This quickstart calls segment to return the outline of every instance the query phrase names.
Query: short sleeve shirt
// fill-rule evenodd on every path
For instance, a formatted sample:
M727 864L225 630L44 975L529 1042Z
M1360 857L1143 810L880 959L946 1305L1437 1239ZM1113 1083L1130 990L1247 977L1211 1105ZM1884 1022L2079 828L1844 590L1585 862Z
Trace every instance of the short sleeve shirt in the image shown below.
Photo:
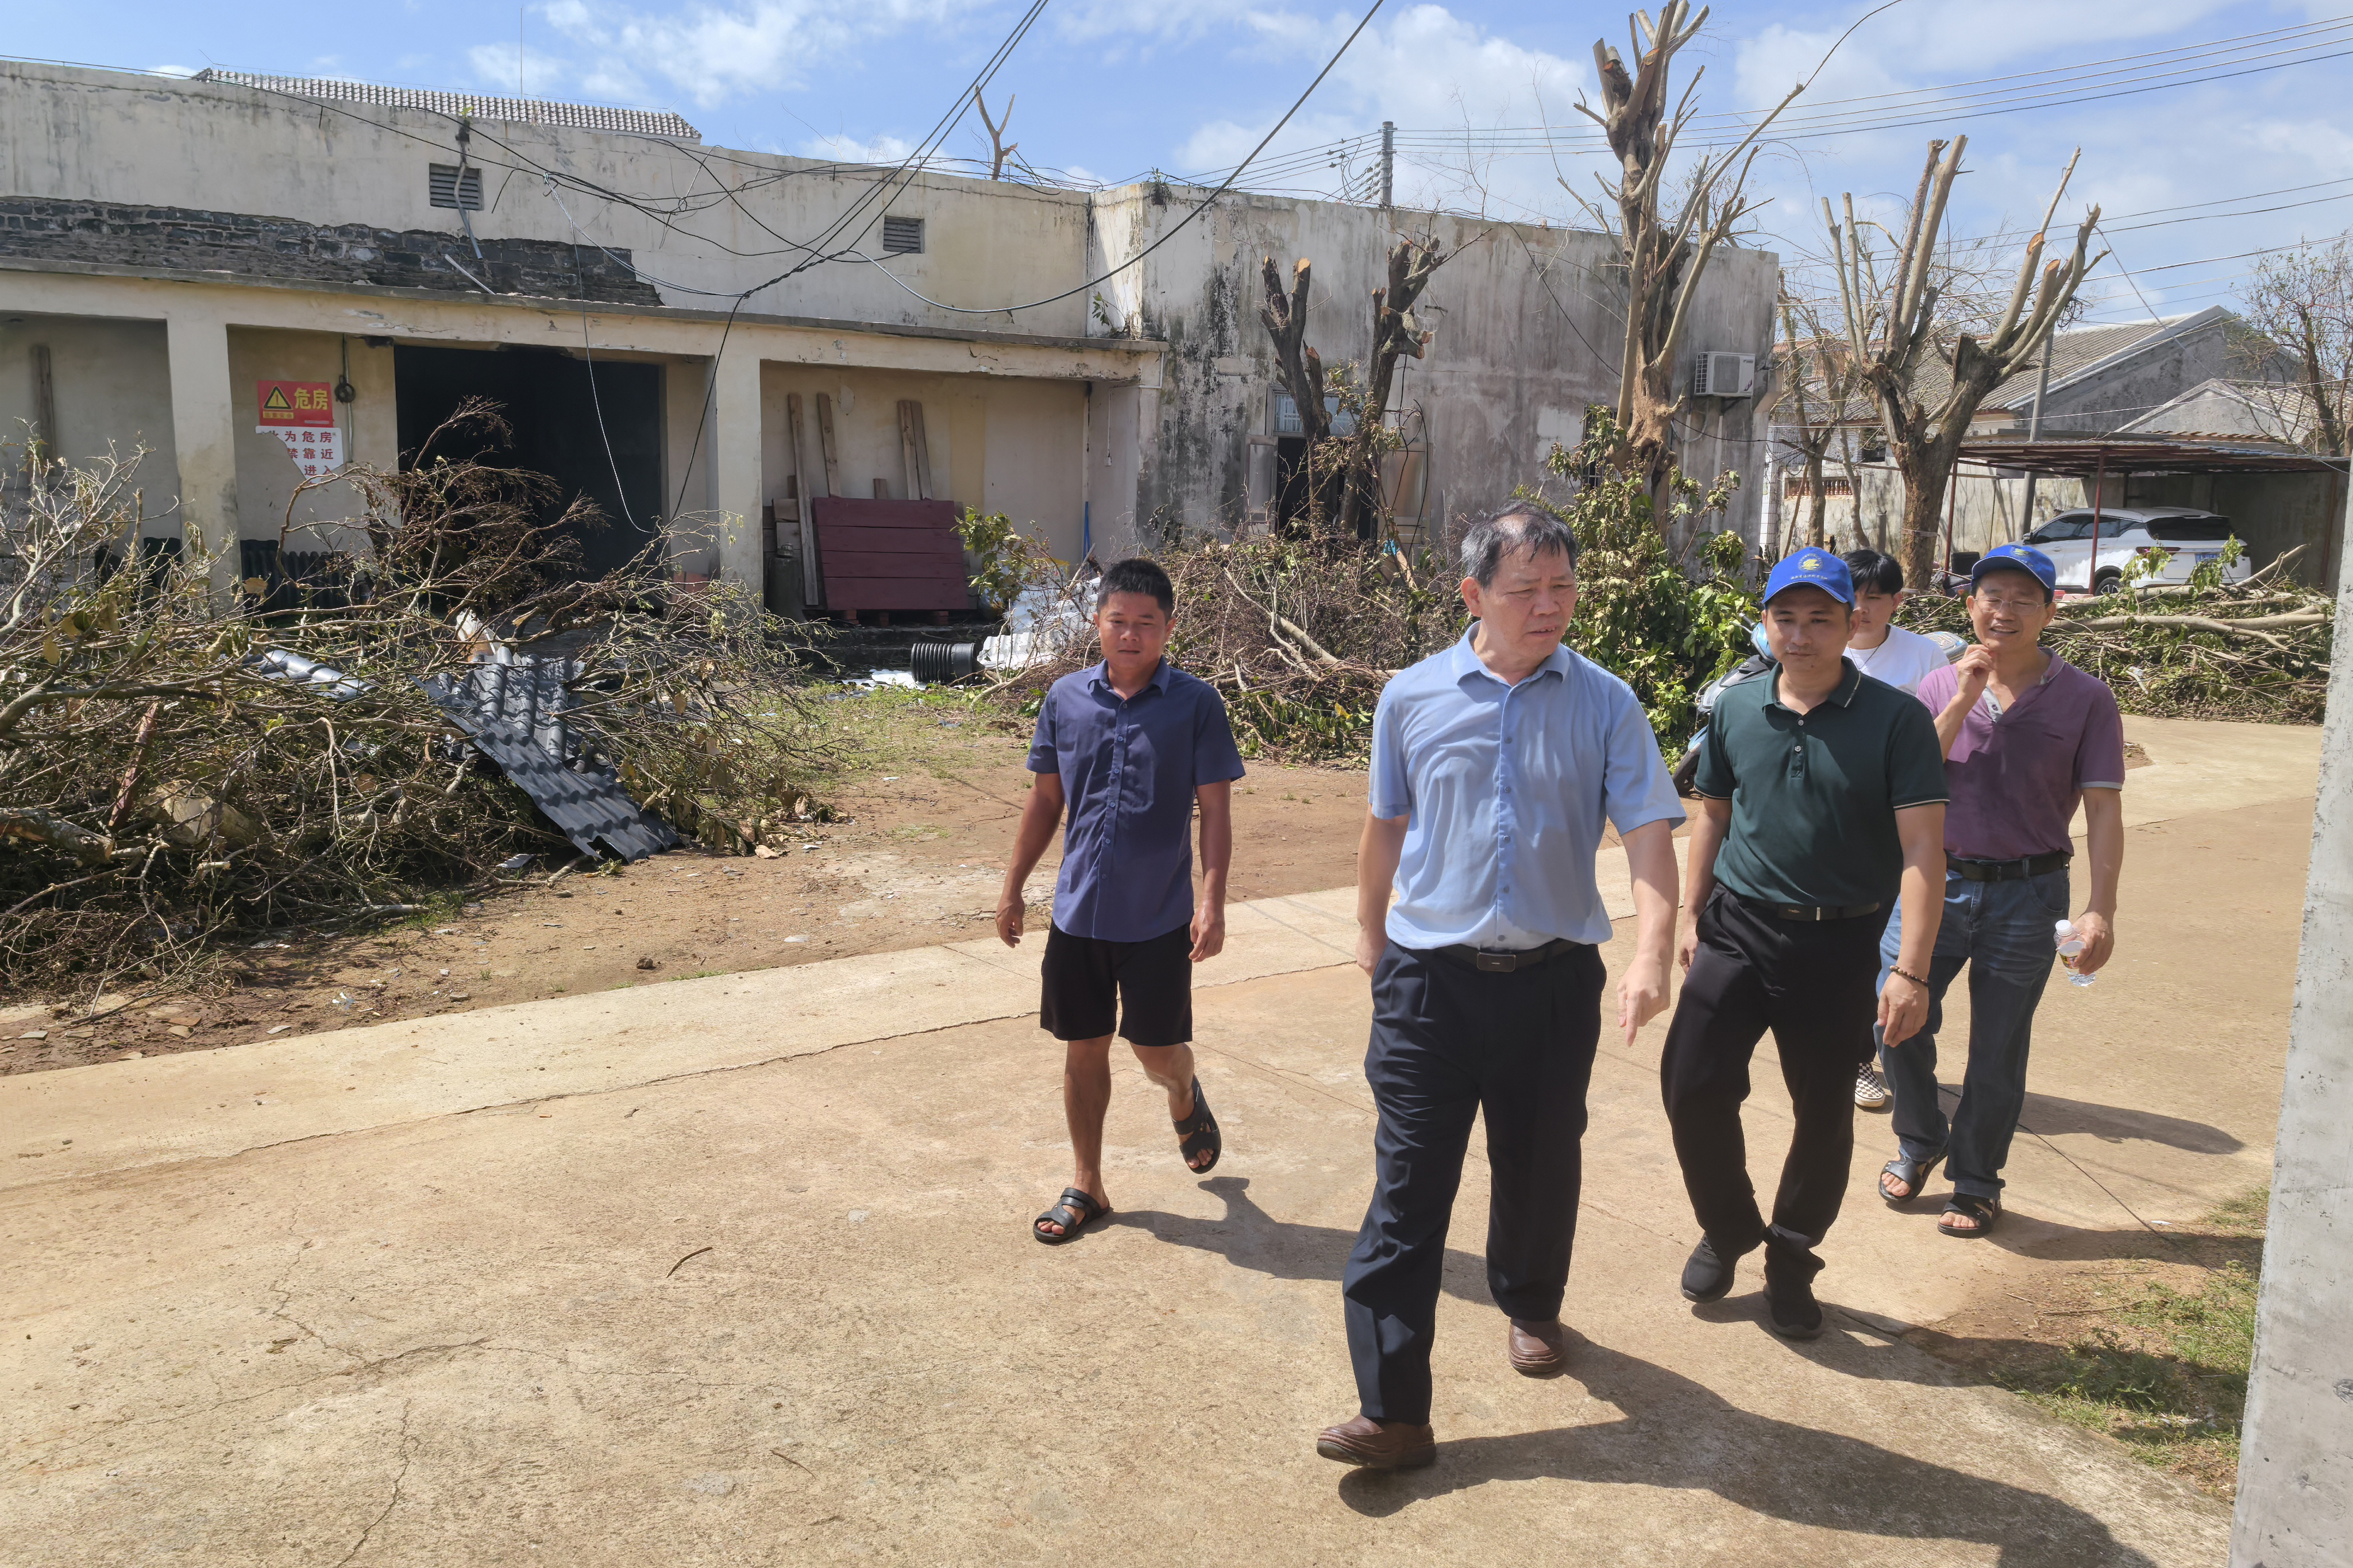
M1779 671L1725 689L1715 707L1694 783L1698 795L1732 802L1730 827L1715 866L1715 879L1732 892L1781 906L1846 908L1894 901L1902 876L1903 854L1894 813L1906 807L1945 802L1948 793L1934 723L1918 700L1884 683L1866 679L1847 660L1841 682L1830 697L1802 715L1778 701Z
M1997 716L1986 696L1966 716L1947 761L1952 799L1946 824L1947 852L1963 858L2009 860L2071 850L2070 826L2084 788L2124 788L2125 759L2120 712L2113 693L2103 681L2052 653L2043 679ZM1940 714L1958 692L1958 672L1949 667L1923 679L1916 696L1925 711Z
M1514 684L1492 673L1474 651L1475 626L1460 642L1393 677L1378 701L1374 730L1368 805L1376 818L1408 820L1386 931L1401 947L1422 950L1458 945L1523 951L1558 939L1596 944L1609 940L1612 922L1597 887L1595 862L1605 817L1622 836L1654 821L1681 822L1685 816L1641 704L1622 680L1571 650L1557 647L1534 673Z
M1890 627L1878 647L1864 649L1850 647L1845 657L1865 675L1907 692L1915 691L1920 681L1932 672L1947 665L1944 648L1934 639L1902 627Z
M1212 687L1163 661L1148 683L1131 700L1111 688L1103 663L1061 678L1045 694L1027 763L1030 772L1058 773L1067 799L1064 852L1056 888L1054 923L1071 935L1124 942L1147 941L1189 923L1194 910L1191 874L1191 826L1197 788L1244 776L1222 700Z

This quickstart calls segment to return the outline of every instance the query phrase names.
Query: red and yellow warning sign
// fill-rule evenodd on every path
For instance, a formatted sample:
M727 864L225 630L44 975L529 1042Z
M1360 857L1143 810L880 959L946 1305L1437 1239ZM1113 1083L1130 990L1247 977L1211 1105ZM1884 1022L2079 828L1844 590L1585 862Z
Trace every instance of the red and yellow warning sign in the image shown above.
M332 385L323 382L316 383L265 380L259 383L259 425L263 427L284 426L332 427L335 423Z

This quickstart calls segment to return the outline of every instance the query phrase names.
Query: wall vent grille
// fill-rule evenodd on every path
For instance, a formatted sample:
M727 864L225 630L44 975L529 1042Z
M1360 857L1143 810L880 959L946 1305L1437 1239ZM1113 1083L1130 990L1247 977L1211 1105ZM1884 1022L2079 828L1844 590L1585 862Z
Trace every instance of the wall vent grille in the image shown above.
M434 207L457 209L462 205L468 210L482 210L481 170L470 166L461 167L437 163L429 165L428 177L429 203Z
M921 254L924 248L924 222L921 217L886 216L882 219L882 249L887 254Z

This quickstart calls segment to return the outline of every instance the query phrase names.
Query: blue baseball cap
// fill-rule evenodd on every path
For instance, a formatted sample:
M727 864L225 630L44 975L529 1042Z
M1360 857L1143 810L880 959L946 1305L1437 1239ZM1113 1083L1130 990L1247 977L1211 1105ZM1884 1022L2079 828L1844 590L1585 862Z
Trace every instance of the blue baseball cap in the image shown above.
M1840 556L1822 548L1808 547L1782 558L1770 572L1762 602L1767 603L1788 587L1799 585L1815 585L1850 606L1854 602L1851 570Z
M2010 543L1998 546L1985 552L1972 567L1969 579L1972 591L1980 580L1990 572L2006 570L2025 572L2032 575L2050 594L2056 592L2056 569L2050 557L2039 550L2028 545Z

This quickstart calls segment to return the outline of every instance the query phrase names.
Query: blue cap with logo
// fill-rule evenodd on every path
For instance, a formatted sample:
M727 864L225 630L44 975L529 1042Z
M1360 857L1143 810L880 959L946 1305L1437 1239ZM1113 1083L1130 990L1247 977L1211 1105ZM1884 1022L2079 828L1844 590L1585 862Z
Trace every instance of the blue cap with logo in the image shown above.
M1969 577L1972 590L1984 576L1994 571L2022 571L2031 574L2049 592L2056 593L2056 569L2050 557L2040 550L2024 544L2010 543L1998 546L1985 552L1972 567Z
M1825 591L1840 601L1852 605L1853 595L1851 572L1841 557L1822 548L1808 547L1782 558L1773 568L1767 580L1763 602L1768 603L1786 589L1799 585L1811 585Z

